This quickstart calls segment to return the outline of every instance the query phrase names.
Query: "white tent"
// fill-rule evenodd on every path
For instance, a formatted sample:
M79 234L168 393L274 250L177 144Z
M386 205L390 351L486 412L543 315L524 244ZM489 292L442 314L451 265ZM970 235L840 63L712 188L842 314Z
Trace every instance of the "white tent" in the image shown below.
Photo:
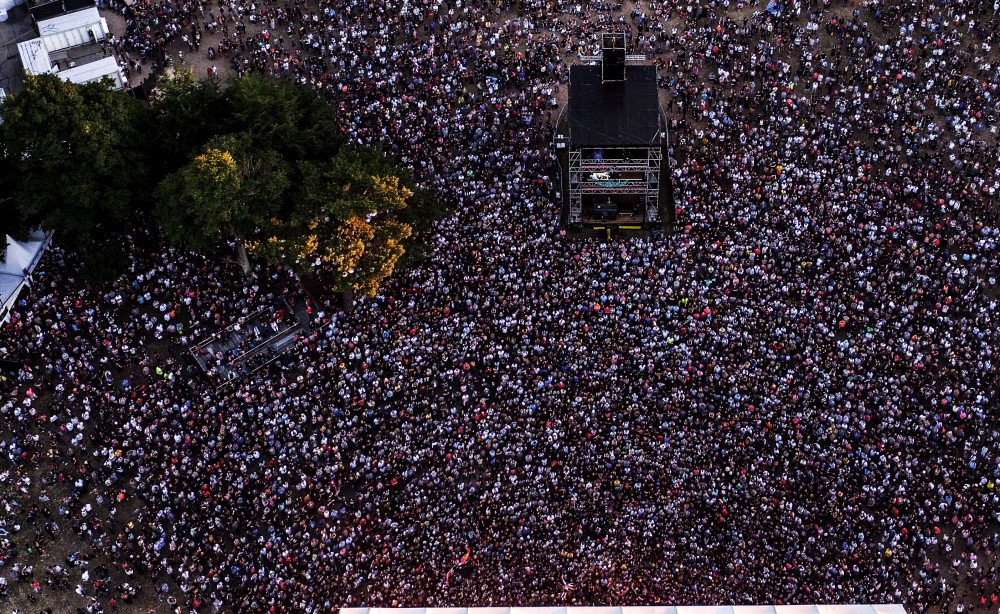
M47 247L51 239L51 234L46 234L40 231L35 231L26 242L18 242L7 234L6 239L6 249L3 260L0 264L0 307L0 324L5 323L9 318L10 311L15 304L24 286L30 284L31 276L42 254Z
M101 57L100 51L96 50L96 43L105 39L110 32L106 19L102 18L96 6L85 9L65 13L36 23L40 37L18 43L18 50L24 70L30 74L57 74L67 81L82 84L108 77L112 80L114 89L121 89L127 84L114 55Z
M120 68L115 57L110 56L98 60L73 67L63 70L58 73L62 78L73 83L82 84L108 77L110 78L113 84L113 89L121 89L125 82Z
M16 6L24 3L24 0L0 0L0 10L9 11Z
M520 607L464 608L342 608L339 614L460 614L464 612L468 614L907 614L901 604L862 604L860 605L776 605L754 606L661 606L639 607Z

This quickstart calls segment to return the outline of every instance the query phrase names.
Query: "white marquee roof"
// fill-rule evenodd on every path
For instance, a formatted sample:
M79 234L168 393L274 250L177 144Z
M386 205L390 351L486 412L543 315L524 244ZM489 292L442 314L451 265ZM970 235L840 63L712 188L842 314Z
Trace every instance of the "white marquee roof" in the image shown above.
M47 247L49 238L46 234L40 231L33 232L27 241L19 242L7 234L6 239L6 249L3 260L0 260L0 273L23 277L26 269L30 272L34 267L43 250Z
M102 19L96 5L89 8L61 14L48 19L39 21L37 25L41 36L78 28L92 26L96 24L101 23Z
M52 64L48 50L45 47L42 38L37 38L18 43L18 48L23 67L26 72L37 75L52 72Z
M68 68L58 73L63 79L70 81L74 83L82 84L97 80L106 76L111 78L114 83L114 89L120 89L123 84L123 79L121 75L121 70L114 56L110 56L95 61Z
M8 235L6 239L6 249L1 255L4 259L0 261L0 323L5 322L9 314L9 310L14 304L22 288L27 282L28 276L33 271L52 236L36 230L30 237L28 241L22 242L17 241Z
M750 606L649 606L597 607L507 607L433 608L341 608L340 614L906 614L904 608L897 604L866 604L862 605L772 605Z

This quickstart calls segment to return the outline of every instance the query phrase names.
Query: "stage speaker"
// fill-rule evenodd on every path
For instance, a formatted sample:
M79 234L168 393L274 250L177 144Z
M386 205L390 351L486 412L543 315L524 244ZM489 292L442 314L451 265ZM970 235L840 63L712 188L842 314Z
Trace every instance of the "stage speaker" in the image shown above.
M625 81L625 58L626 54L625 33L606 33L603 35L602 56L602 80L606 82L609 81Z

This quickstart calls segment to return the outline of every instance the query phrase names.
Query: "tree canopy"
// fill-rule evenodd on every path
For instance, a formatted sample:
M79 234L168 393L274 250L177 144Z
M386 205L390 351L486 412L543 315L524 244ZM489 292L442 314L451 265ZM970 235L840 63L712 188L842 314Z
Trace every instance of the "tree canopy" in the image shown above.
M285 264L303 273L317 273L323 275L334 289L342 291L355 290L370 294L374 293L382 279L391 274L404 249L404 241L413 233L410 226L395 219L395 214L405 209L414 192L392 173L378 152L342 152L325 162L300 162L302 179L298 193L298 205L288 220L273 219L264 236L252 245L252 253L269 261Z
M217 251L234 242L242 264L247 267L249 255L269 263L289 266L304 275L317 276L332 290L374 293L383 279L392 273L412 233L412 227L400 214L409 208L416 192L411 176L378 151L345 148L332 109L313 92L288 82L254 75L231 81L214 104L226 112L216 118L213 129L200 132L207 140L178 170L166 176L155 191L157 217L168 239L201 252ZM203 125L198 105L190 102L215 95L183 74L167 85L154 106L154 114L168 113L171 126L189 125L182 119L185 112L194 113L193 125Z
M155 193L157 201L156 213L167 238L197 251L213 252L218 250L220 241L234 232L234 228L247 214L245 202L241 197L241 175L231 152L209 147L178 171L167 176L158 186Z
M0 141L0 194L0 240L8 234L17 238L25 238L30 229L26 214L18 206L15 193L11 187L15 185L17 180L16 165Z
M189 161L211 139L224 133L227 128L220 123L219 118L229 116L228 101L217 79L197 80L191 70L177 69L172 78L161 79L156 87L151 107L153 136L151 142L157 157L162 163L161 170L166 173L173 172Z
M339 150L344 141L331 106L312 90L298 85L290 81L254 74L231 80L225 93L232 108L232 115L227 124L229 132L245 132L251 136L253 146L273 149L289 161L329 158Z
M54 75L26 76L23 92L5 99L2 109L4 121L0 128L0 141L5 169L4 199L20 216L19 225L38 226L55 232L64 245L85 250L100 245L124 228L132 212L148 189L147 163L143 127L147 123L148 109L132 98L110 89L105 83L71 84Z
M190 71L180 68L170 77L161 79L148 107L100 82L77 86L52 75L28 76L23 92L7 99L2 109L5 121L0 127L0 178L11 188L0 195L0 204L17 212L3 222L15 235L35 226L56 231L57 240L69 247L87 250L102 243L113 252L130 221L150 213L168 241L202 253L222 254L234 247L241 265L249 271L249 256L291 267L335 290L374 293L410 246L414 230L421 231L444 212L431 192L416 187L411 175L379 151L346 147L333 109L313 91L289 81L253 75L221 83L216 80L198 81ZM100 262L116 262L105 253Z

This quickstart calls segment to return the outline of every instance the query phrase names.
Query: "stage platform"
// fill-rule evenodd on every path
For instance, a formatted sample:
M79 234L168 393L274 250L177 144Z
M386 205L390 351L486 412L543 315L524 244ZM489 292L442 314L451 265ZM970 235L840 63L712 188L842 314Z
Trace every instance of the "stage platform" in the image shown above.
M304 300L297 301L293 306L284 299L257 312L242 318L236 323L192 347L189 352L199 366L219 387L223 387L265 367L276 360L281 354L295 345L296 340L308 334L310 320L307 306Z

